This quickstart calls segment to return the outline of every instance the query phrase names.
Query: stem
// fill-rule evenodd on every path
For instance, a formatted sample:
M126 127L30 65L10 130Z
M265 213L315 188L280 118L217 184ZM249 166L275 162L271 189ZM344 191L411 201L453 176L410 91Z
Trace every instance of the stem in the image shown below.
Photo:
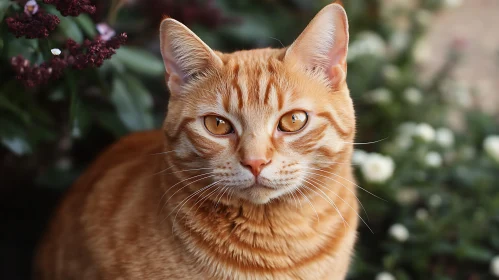
M125 1L121 0L112 0L111 5L110 11L108 17L108 23L111 27L116 21L118 12L123 5L124 5Z

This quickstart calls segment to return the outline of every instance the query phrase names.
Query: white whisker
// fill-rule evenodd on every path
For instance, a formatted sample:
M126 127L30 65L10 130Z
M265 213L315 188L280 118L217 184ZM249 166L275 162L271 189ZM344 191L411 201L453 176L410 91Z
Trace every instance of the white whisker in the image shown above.
M340 216L343 222L345 227L346 227L347 224L349 226L348 224L342 215L338 208L332 200L326 195L324 196L312 189L305 185L302 186L305 187L305 188L317 194L318 195L331 205L337 212ZM312 183L308 182L310 184L320 191L322 191L314 185Z
M371 229L367 223L351 205L347 202L339 195L335 192L331 190L330 191L342 201L350 207L357 215L360 219L367 227L371 232L372 233L374 234L373 230ZM313 178L308 178L320 186L321 186L325 188L330 189L319 181ZM367 216L367 213L366 214Z
M351 142L343 142L343 141L341 142L347 144L360 145L365 145L378 143L382 141L386 140L390 137L387 137L379 140L368 142L359 143Z
M369 217L366 210L360 200L357 196L354 191L349 188L344 184L337 180L328 176L324 176L324 175L312 172L302 171L301 172L314 175L321 177L326 178L341 185L342 186L355 196L356 200L358 201L364 212L365 213L368 220L369 222ZM312 179L311 177L310 179Z
M298 188L297 191L302 194L302 195L307 201L313 209L315 213L317 218L317 222L321 222L319 220L319 216L317 211L308 197Z
M337 174L323 170L314 168L307 168L310 169L320 171L325 173L333 175L341 178L353 184L359 188L360 189L383 201L388 202L388 201L380 197L379 197L365 189L361 187L357 184L356 183ZM330 177L325 176L328 178Z

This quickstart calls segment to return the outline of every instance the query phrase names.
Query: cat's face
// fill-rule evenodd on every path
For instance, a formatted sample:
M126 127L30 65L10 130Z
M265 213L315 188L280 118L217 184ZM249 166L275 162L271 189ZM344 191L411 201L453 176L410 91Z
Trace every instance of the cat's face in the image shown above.
M164 126L176 158L185 169L200 169L211 182L241 198L260 204L299 190L310 175L319 169L337 163L342 154L350 151L355 125L353 107L345 81L346 71L345 59L348 40L346 17L342 7L331 5L323 9L291 47L281 50L266 49L238 52L230 54L215 53L205 45L191 32L178 22L167 18L162 25L162 51L169 77L171 96L168 115Z

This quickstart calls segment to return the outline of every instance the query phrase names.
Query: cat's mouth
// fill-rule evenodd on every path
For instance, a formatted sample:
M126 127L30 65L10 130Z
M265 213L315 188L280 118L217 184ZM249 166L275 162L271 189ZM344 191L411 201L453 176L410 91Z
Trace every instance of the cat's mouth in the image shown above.
M277 189L258 183L256 183L254 184L244 188L243 190L258 189L275 190Z

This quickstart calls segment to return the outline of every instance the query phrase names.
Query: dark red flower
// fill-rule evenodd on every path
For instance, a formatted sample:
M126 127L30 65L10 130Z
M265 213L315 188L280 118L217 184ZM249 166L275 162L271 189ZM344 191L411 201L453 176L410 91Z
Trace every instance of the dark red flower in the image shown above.
M110 58L120 46L126 42L127 38L127 34L123 33L112 38L108 41L104 41L98 36L94 41L86 40L81 45L77 43L72 39L68 39L66 43L67 52L65 55L53 56L50 60L39 65L35 65L31 66L29 61L21 56L11 58L11 64L16 74L17 79L22 80L27 87L32 87L47 83L50 80L60 78L67 67L71 67L75 69L81 69L95 67L100 67L105 60Z
M57 10L59 10L63 16L77 16L82 13L86 13L91 14L95 13L96 7L91 4L90 0L42 0L47 4L52 4L56 6Z
M17 79L22 80L25 85L29 87L33 87L47 82L51 79L56 79L60 77L67 66L67 63L62 59L58 57L53 57L50 61L43 63L38 66L37 65L31 66L29 61L21 56L11 58L11 64L16 74Z
M77 43L70 39L67 41L66 46L70 53L72 57L72 67L76 69L81 69L91 67L100 67L104 60L108 59L114 54L116 49L117 49L126 42L127 38L126 32L112 38L108 41L105 41L98 37L93 41L85 40L82 45L77 44Z
M26 13L19 14L14 17L10 17L5 20L8 26L10 32L12 32L16 37L20 37L25 36L29 39L38 38L44 38L48 37L49 33L55 29L60 22L60 20L57 16L45 13L44 11L40 11L35 14L31 15L24 14Z

